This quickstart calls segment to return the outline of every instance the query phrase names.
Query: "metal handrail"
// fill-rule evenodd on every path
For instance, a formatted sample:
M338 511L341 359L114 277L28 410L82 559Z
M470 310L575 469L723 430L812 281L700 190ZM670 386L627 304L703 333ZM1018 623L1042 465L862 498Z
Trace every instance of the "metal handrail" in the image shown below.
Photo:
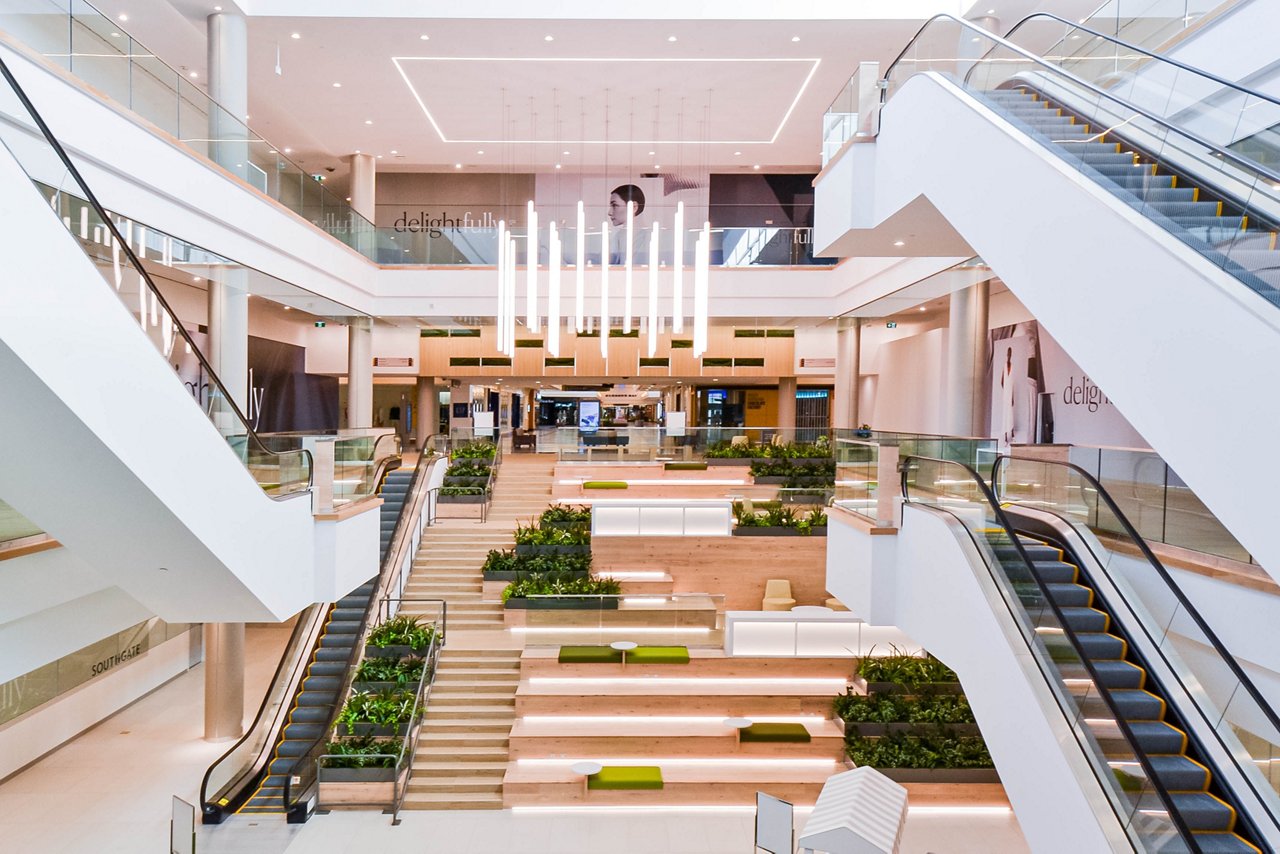
M1055 14L1042 12L1029 15L1011 28L1003 37L1008 41L1019 28L1036 18L1047 18L1061 23L1071 28L1085 32L1162 62L1190 72L1248 96L1280 106L1280 99L1225 79L1203 69L1192 66L1167 55L1153 52L1145 48L1074 22L1069 21ZM1063 58L1084 60L1088 57L1067 57Z
M901 490L905 501L912 502L909 480L912 460L918 460L945 466L956 466L963 470L975 483L1025 566L1028 576L1032 579L1063 630L1075 641L1075 633L1041 579L1033 570L1033 562L991 488L978 472L964 463L936 458L909 456L901 461ZM1090 659L1080 654L1079 660L1098 689L1097 695L1108 708L1119 729L1133 749L1133 753L1172 821L1187 844L1195 851L1200 850L1189 827L1174 806L1170 793L1157 775L1146 754L1136 747L1139 742L1108 691L1099 687L1105 684Z
M999 489L1001 468L1010 462L1029 462L1037 464L1065 468L1080 476L1106 504L1109 511L1119 523L1128 537L1132 540L1148 563L1161 579L1227 666L1241 685L1255 702L1270 725L1280 732L1280 718L1217 635L1211 629L1200 613L1192 604L1141 535L1136 530L1099 481L1084 469L1074 463L1043 460L1032 460L1001 455L994 462L991 482Z
M173 309L114 221L108 213L16 79L7 63L0 57L0 73L29 114L46 141L83 192L86 200L164 311L175 320L179 316ZM275 458L282 455L268 449L251 427L250 422L202 352L193 337L182 323L174 323L174 329L183 339L222 395L223 399L243 426L247 436L256 446L259 451ZM314 463L311 453L304 449L297 452L304 455L307 462L307 486L313 485ZM283 496L267 496L275 500L285 500L308 492L300 490Z
M1280 183L1280 173L1203 138L1114 95L1101 88L1029 51L962 18L944 13L931 17L912 38L887 69L882 79L886 83L894 70L912 47L933 23L941 21L952 22L1034 63L1098 96L1114 102L1152 122L1207 149L1215 155L1231 162L1243 169L1265 177L1272 183ZM889 90L886 85L882 87L881 106L888 102ZM981 64L982 58L975 58L970 73Z

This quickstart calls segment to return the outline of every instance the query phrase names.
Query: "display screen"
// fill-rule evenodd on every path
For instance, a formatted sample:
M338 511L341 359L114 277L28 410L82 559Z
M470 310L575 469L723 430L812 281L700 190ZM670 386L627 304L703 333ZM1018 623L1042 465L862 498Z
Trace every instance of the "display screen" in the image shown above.
M591 400L583 400L579 402L578 415L578 427L581 432L594 432L598 430L600 425L600 406L599 401Z

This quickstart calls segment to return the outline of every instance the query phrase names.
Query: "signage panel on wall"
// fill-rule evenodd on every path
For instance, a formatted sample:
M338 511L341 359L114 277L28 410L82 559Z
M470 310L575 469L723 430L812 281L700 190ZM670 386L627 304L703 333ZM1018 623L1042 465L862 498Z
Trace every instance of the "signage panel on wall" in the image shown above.
M583 432L594 432L598 430L600 425L600 404L598 400L584 400L579 401L578 414L579 412L578 425L579 430Z

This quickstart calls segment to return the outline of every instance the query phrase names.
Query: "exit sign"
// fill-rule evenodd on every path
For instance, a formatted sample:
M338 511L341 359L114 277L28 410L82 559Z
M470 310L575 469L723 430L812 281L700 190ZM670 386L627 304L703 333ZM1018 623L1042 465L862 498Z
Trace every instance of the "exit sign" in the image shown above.
M886 322L886 328L892 329L897 328L897 322L891 321Z
M315 321L314 326L317 328L325 328L327 324L322 320L318 321Z

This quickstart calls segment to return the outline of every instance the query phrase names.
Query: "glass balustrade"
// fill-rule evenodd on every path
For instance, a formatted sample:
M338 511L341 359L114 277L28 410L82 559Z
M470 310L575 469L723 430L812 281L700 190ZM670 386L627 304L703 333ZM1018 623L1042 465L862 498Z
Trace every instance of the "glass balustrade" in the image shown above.
M42 536L45 532L3 500L0 500L0 546L29 538Z

